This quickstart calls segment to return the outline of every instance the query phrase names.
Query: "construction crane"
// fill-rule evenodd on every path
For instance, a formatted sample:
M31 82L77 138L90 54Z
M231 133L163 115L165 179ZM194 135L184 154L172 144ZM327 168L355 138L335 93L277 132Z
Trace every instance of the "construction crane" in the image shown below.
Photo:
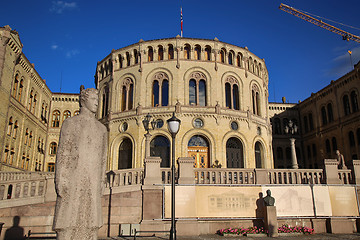
M348 40L346 41L352 40L356 42L360 43L360 37L345 31L326 23L321 20L317 19L294 8L289 6L282 3L281 3L279 7L279 9L280 9L295 16L313 24L323 28L327 30L342 36L343 40Z

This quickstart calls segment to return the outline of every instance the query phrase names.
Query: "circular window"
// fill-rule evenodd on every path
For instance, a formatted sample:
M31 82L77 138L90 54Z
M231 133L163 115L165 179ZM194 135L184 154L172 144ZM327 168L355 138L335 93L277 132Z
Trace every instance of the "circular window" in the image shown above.
M125 122L121 125L120 130L122 132L123 132L127 131L128 127L128 126L127 122Z
M193 125L195 128L199 128L203 127L204 123L202 119L198 118L193 121Z
M155 127L158 128L162 128L164 124L164 121L162 119L158 119L157 118Z
M234 121L232 122L231 123L231 129L234 130L238 130L238 123Z

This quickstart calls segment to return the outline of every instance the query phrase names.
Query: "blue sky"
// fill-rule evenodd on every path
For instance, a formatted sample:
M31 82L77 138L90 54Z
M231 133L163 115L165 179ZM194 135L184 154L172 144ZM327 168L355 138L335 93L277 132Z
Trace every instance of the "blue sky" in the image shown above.
M0 26L9 25L18 31L24 46L23 51L30 62L34 63L37 71L46 81L51 91L60 92L60 80L62 79L62 92L74 93L79 91L79 87L82 83L87 87L94 87L94 78L96 63L108 55L112 49L118 49L137 42L141 39L147 40L174 37L180 33L180 4L183 8L184 37L213 39L216 37L221 41L243 47L247 46L251 52L265 60L269 73L269 101L280 102L283 95L290 102L307 99L311 93L319 90L351 70L350 58L347 51L352 50L352 60L355 65L360 59L360 43L342 41L342 37L293 16L278 9L281 2L301 10L335 21L360 28L360 0L298 0L259 0L255 1L233 0L214 1L210 0L137 0L129 1L119 0L115 1L69 0L58 1L44 0L13 0L2 4L0 11ZM356 35L360 35L360 30L330 23Z

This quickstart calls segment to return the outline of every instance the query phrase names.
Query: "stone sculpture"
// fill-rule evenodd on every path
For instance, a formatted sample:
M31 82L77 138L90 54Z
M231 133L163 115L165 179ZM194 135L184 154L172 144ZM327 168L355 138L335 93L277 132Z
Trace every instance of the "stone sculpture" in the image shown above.
M274 196L273 198L271 195L271 190L268 189L266 192L267 194L265 198L264 196L264 202L265 206L274 206L275 202Z
M338 165L340 169L347 169L346 165L345 165L343 153L342 155L339 150L336 150L336 154Z
M57 233L57 239L62 240L90 240L97 239L98 230L103 224L101 204L101 199L105 185L105 176L107 153L107 140L108 136L106 127L95 118L95 114L98 106L98 91L92 88L84 90L82 85L80 96L80 114L76 116L66 119L63 123L60 134L59 146L56 158L55 179L55 187L57 195L53 228Z

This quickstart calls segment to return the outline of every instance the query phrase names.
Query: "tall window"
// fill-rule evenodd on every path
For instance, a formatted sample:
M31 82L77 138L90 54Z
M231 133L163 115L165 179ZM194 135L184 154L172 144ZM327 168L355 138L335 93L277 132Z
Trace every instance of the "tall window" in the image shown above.
M327 107L328 119L329 123L333 122L334 119L333 114L332 104L330 103L328 103Z
M55 170L55 163L48 163L48 172L54 172Z
M33 138L33 134L31 130L30 132L29 139L29 147L31 147Z
M18 100L20 103L21 99L24 85L24 81L23 78L20 82L18 96Z
M125 111L130 110L133 108L133 93L134 87L133 80L129 78L127 78L123 81L122 85L121 100L121 111Z
M350 114L350 106L349 99L348 95L344 95L343 97L343 101L344 113L346 115Z
M11 116L9 119L7 130L7 135L11 136L12 130L13 120Z
M71 112L69 110L65 110L67 111L64 111L63 116L63 121L66 120L66 119L71 117Z
M307 117L307 116L304 116L303 120L304 118L304 126L305 132L306 134L309 130L308 122Z
M252 88L252 102L253 110L253 114L259 115L260 117L260 99L259 90L258 86L254 84Z
M24 145L27 145L29 138L29 132L28 127L25 132L24 143Z
M4 155L3 162L6 163L7 163L10 151L9 153L9 146L5 146Z
M350 131L348 134L350 147L354 147L355 145L355 137L353 131Z
M230 65L234 65L233 64L234 53L231 51L229 51L228 58L228 62Z
M325 107L322 107L321 110L322 124L325 125L327 124L327 118L326 111Z
M309 123L310 131L313 130L314 130L313 117L311 112L309 115Z
M225 63L226 49L222 48L220 51L220 61L223 63Z
M56 142L52 142L50 145L50 155L56 155L57 151L57 143Z
M154 74L154 79L152 89L152 105L153 107L162 106L168 106L169 92L169 86L168 77L165 73L161 72Z
M337 142L335 137L333 137L332 140L332 147L334 154L335 152L338 148L337 146Z
M102 118L103 118L108 115L109 99L109 87L106 85L104 88L102 96L102 115L101 113Z
M135 64L138 64L139 62L139 55L137 50L135 48L134 51Z
M148 59L149 63L151 61L153 61L153 49L150 45L148 48Z
M17 92L19 81L19 76L17 73L14 80L13 87L12 96L16 98Z
M239 110L240 109L239 104L239 89L238 84L236 79L232 77L228 77L227 80L227 82L225 84L225 91L226 107L230 108L231 109Z
M168 57L169 61L170 59L174 59L174 49L172 44L169 44L168 47Z
M201 60L201 47L198 45L196 45L194 50L195 50L194 52L194 56L196 60Z
M119 61L119 68L123 68L123 58L121 54L118 55Z
M13 134L13 138L16 139L18 130L18 122L16 119L14 126Z
M128 52L126 52L126 58L127 66L130 66L131 64L131 60L130 53Z
M53 110L52 119L52 127L59 127L60 119L60 111L56 110L54 112Z
M350 95L352 108L352 112L357 112L359 109L358 102L357 93L354 91L352 91Z
M282 134L281 126L281 122L279 118L275 118L274 121L274 133L276 134L280 134L278 135Z
M255 158L256 168L261 168L265 167L263 165L263 148L260 142L256 142L255 145Z
M121 143L119 147L118 164L118 169L127 169L132 168L132 143L130 139L129 138L125 138Z
M37 94L35 94L33 99L32 110L31 110L34 115L35 113L35 112L37 101Z
M160 44L158 47L158 60L160 61L164 59L164 50L162 46Z
M205 49L205 58L204 56L205 60L210 61L211 59L211 47L210 46L206 46Z
M228 140L226 144L226 152L227 168L244 168L243 146L239 139L233 137Z
M162 136L156 136L150 143L150 155L153 156L158 156L161 158L161 162L160 167L170 167L170 142L166 137Z
M205 106L207 105L206 94L206 83L205 79L206 79L204 74L199 72L195 72L190 75L189 88L189 104L192 105Z
M28 110L31 111L32 110L33 98L34 97L33 94L34 94L32 89L30 92L28 106Z
M238 53L236 61L236 65L239 67L242 67L242 57L241 53Z
M191 49L189 44L186 44L184 48L184 59L191 59L190 51Z
M326 153L329 155L331 152L331 148L329 139L326 139L325 143L326 149Z

